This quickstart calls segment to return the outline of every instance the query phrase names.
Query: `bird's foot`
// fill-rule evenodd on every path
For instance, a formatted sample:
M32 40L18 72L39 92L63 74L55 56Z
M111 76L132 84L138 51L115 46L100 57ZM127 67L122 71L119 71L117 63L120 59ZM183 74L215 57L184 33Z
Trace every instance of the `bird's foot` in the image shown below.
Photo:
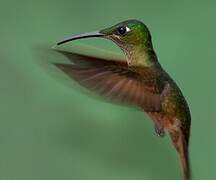
M155 125L155 129L156 135L160 137L164 137L165 135L165 131L163 127L158 125Z

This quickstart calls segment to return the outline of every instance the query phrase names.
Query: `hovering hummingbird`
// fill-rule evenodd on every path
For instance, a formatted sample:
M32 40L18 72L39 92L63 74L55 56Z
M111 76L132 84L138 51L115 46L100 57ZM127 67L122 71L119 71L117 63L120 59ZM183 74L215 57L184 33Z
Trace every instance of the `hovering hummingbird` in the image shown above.
M156 54L153 48L150 31L145 24L137 20L127 20L105 29L96 32L84 33L67 38L57 43L59 45L74 40L92 37L98 37L108 39L117 44L125 54L126 61L120 61L113 58L107 59L59 50L56 50L66 56L73 64L54 63L55 65L63 71L70 77L78 82L85 87L98 93L103 96L108 97L114 100L136 106L147 114L153 121L157 135L163 137L165 134L165 130L169 133L173 143L179 155L183 174L184 180L190 180L191 178L189 159L189 143L191 119L189 108L187 103L179 88L174 81L162 67L159 62Z

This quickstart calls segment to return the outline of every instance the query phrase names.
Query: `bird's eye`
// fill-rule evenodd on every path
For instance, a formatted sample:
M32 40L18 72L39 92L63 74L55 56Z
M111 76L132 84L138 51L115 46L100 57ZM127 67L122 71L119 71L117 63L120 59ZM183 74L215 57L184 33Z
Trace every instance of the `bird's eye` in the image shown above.
M124 35L131 30L129 28L125 26L122 26L117 29L117 30L120 35Z

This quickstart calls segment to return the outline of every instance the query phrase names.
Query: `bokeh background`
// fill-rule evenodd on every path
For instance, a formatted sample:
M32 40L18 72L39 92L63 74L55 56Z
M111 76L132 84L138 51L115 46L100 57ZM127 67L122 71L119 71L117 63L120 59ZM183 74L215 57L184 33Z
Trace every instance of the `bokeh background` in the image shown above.
M145 114L136 110L107 103L88 96L75 88L66 86L49 74L47 69L37 63L39 57L34 54L34 47L45 44L51 47L57 41L66 36L81 32L97 30L114 24L127 19L134 18L144 21L152 32L154 46L160 61L164 67L178 83L190 105L192 116L192 133L190 150L192 167L194 180L216 179L216 150L215 131L216 123L215 114L216 108L215 93L216 89L215 80L215 34L216 30L215 19L216 15L215 11L216 3L210 0L202 1L173 1L165 0L161 1L149 0L131 1L127 0L121 1L111 0L107 1L93 0L89 1L79 0L64 0L60 1L54 0L22 0L18 1L0 0L0 48L0 180L7 180L107 180L181 180L178 158L168 136L162 139L155 136L152 123ZM119 51L112 43L105 40L92 39L77 42L85 45L85 43L105 49ZM63 75L59 71L59 76Z

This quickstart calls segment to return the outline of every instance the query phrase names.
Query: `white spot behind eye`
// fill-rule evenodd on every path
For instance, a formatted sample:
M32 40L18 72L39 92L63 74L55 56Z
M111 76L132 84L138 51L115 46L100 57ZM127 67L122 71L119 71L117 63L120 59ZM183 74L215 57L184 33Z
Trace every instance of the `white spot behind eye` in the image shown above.
M130 28L126 26L126 32L129 32L131 29Z

